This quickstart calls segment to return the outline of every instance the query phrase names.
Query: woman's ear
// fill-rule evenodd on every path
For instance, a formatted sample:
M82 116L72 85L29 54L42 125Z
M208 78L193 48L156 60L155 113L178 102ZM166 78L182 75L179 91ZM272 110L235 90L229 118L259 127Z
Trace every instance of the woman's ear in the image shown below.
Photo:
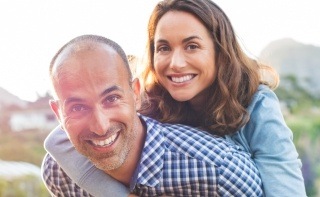
M140 109L141 105L141 96L140 92L141 92L140 82L138 78L135 78L132 83L132 88L134 92L134 98L135 102L136 110Z

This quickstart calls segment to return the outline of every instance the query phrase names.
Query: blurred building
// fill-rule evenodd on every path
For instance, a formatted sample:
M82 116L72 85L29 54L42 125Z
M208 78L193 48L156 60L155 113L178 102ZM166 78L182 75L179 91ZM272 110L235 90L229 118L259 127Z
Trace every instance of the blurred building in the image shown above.
M51 96L47 95L40 98L34 102L26 102L25 100L23 105L15 104L18 102L12 103L9 105L2 105L0 111L0 115L1 129L5 131L9 131L18 132L22 131L31 130L49 131L53 129L58 123L54 114L50 108L49 103Z
M49 105L49 99L45 98L42 98L33 103L31 103L25 107L11 110L7 112L9 115L9 124L11 131L17 132L27 130L36 130L49 131L53 129L58 123L54 114L50 108Z

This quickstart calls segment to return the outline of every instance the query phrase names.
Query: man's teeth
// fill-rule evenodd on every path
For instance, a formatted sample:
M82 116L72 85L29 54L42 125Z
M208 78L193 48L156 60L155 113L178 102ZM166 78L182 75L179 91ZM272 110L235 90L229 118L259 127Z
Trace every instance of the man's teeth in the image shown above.
M178 83L180 83L191 80L193 77L193 75L184 75L186 76L178 77L171 77L172 81Z
M113 143L116 138L118 134L119 133L116 133L114 134L108 138L104 140L92 140L92 143L97 146L107 146Z

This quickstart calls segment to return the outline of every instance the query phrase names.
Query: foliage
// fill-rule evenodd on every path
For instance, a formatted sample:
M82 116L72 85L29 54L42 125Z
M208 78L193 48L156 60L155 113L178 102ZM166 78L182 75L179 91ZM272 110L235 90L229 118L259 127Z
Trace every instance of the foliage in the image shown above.
M48 133L41 131L30 131L16 132L6 131L1 133L0 144L0 159L10 161L22 161L34 164L40 166L45 153L43 146L43 142ZM9 180L0 177L0 197L10 197L12 196L21 197L29 196L44 197L50 196L44 184L40 178L29 175L25 176L19 177Z
M0 144L1 144L0 149L0 159L10 161L22 161L31 163L40 166L43 158L45 154L45 151L43 147L43 142L45 138L48 134L47 132L37 131L26 131L22 132L5 132L1 133Z
M317 181L320 181L319 171L320 167L320 155L318 154L320 147L320 115L314 115L311 113L309 114L301 114L287 117L286 119L288 126L292 129L294 136L294 142L296 146L303 164L303 170L306 187L308 192L308 196L314 196L312 195L315 191L316 187L315 185Z
M4 196L6 188L8 187L8 182L6 180L0 179L0 195L1 197Z
M319 187L320 183L320 156L318 153L320 149L320 100L309 93L299 85L295 76L285 76L282 81L282 85L275 91L280 101L285 103L291 113L285 116L286 122L293 132L293 139L298 151L299 156L302 161L303 166L302 170L305 182L307 193L307 195L311 197L320 195L320 191Z
M301 110L308 109L314 106L320 106L320 100L313 96L307 91L302 87L300 86L296 77L292 75L287 75L289 76L284 76L281 81L281 85L275 90L275 92L281 101L286 103L288 108L289 108L290 112L296 114L300 112Z
M39 177L37 177L30 175L20 177L9 180L5 180L5 179L0 177L0 196L3 197L9 197L13 196L18 197L26 197L31 196L42 197L46 197L50 196L46 188Z

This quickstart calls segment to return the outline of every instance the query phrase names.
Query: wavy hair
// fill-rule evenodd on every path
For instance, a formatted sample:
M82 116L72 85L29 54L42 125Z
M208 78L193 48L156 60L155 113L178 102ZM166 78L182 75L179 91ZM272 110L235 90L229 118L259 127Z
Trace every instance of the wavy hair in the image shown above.
M279 79L277 74L273 68L259 63L245 54L238 42L232 26L229 19L220 7L210 0L163 0L158 3L151 14L148 25L148 39L146 49L146 67L142 75L144 87L145 100L140 111L140 113L150 116L162 122L186 124L192 126L199 127L208 131L213 134L222 136L227 134L231 134L235 132L249 121L249 115L246 110L254 94L257 90L259 84L265 84L272 88L276 88L278 84ZM216 56L214 57L217 71L217 77L213 84L208 88L208 97L203 105L200 113L192 108L188 102L181 102L174 100L166 89L160 84L155 76L154 63L153 64L155 50L154 39L156 27L161 17L169 11L181 11L189 13L198 18L210 33L214 46ZM266 75L269 76L269 82L262 77Z

